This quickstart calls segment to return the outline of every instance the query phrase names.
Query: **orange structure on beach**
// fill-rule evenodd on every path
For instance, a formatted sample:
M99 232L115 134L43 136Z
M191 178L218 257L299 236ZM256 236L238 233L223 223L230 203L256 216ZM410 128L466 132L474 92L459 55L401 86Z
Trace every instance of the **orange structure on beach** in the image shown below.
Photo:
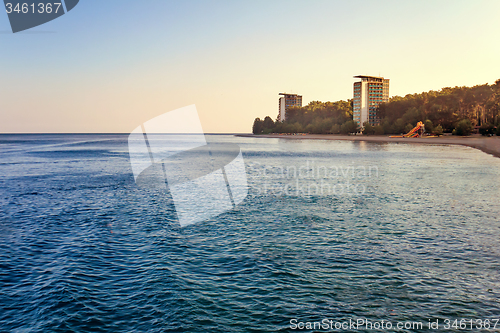
M425 131L425 127L424 123L420 121L421 122L418 122L416 127L414 127L411 131L406 134L399 136L389 136L392 138L411 137L421 137Z

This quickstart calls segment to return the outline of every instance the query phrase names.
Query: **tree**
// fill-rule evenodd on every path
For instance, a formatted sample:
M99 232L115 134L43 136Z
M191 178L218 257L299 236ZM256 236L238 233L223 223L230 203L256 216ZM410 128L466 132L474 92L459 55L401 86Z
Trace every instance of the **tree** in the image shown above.
M444 88L439 91L431 91L418 94L410 94L403 97L397 96L392 97L387 103L381 103L378 107L378 116L385 120L382 123L386 133L388 133L388 127L384 122L388 122L393 127L389 130L394 133L400 133L404 131L404 126L409 123L414 123L427 119L435 124L439 124L443 127L445 131L451 131L460 120L467 119L474 125L488 123L496 124L500 122L500 80L498 80L492 85L487 84L470 87L448 87ZM427 132L433 129L431 129L426 127ZM400 118L402 123L398 122Z
M341 131L339 131L343 134L348 134L355 133L359 132L359 126L357 122L353 120L350 120L346 122L341 126Z
M498 79L492 87L494 94L493 100L490 105L490 109L494 116L494 124L498 126L500 123L500 79Z
M393 124L391 132L396 134L403 133L405 130L405 125L403 121L403 119L399 118L399 120L398 118L394 124Z
M463 136L467 136L471 134L473 130L473 126L470 120L466 119L463 119L457 123L457 125L455 128L455 135Z
M368 121L363 124L364 127L362 133L365 135L370 135L374 134L374 128Z
M263 124L263 132L265 133L269 133L273 132L275 125L274 121L268 116L267 115L264 119Z
M492 135L495 133L495 129L493 125L488 123L484 123L479 129L479 133L484 136L487 136Z
M426 119L424 123L425 129L425 131L429 133L432 133L434 128L433 124L431 120L427 119L427 121Z
M311 134L313 131L314 126L312 124L308 124L305 128L305 132Z
M395 134L406 133L412 129L407 124L414 124L420 121L425 121L426 131L436 133L433 124L439 124L443 132L457 131L458 123L463 120L468 120L472 126L476 125L493 124L498 127L500 123L500 79L492 85L485 84L472 87L445 87L438 91L430 91L417 94L409 94L403 97L397 96L392 97L387 103L382 103L378 106L377 115L382 119L381 126L385 134L391 133ZM313 101L303 107L292 107L287 110L286 122L275 122L267 116L264 120L254 121L253 133L269 133L273 132L290 133L305 131L309 133L351 133L358 132L351 128L353 123L346 125L353 117L352 100L328 102ZM462 123L462 127L458 129L459 134L464 128L468 133L468 127ZM366 134L376 130L368 128ZM382 133L379 128L377 133Z
M335 124L331 127L330 132L330 133L335 134L339 134L341 130L341 126L339 124Z
M293 132L295 133L299 133L303 132L303 127L299 122L295 122L293 125Z
M262 133L263 127L263 121L259 118L255 118L252 130L253 134L258 134Z
M395 133L391 130L393 129L390 121L388 120L390 119L384 119L384 121L382 123L382 127L385 134Z
M443 134L443 127L440 125L436 125L438 126L435 126L432 132L435 135L439 136Z
M378 125L374 127L374 134L377 135L384 135L384 128L380 125Z
M412 124L408 123L405 127L404 131L405 133L409 133L414 127Z

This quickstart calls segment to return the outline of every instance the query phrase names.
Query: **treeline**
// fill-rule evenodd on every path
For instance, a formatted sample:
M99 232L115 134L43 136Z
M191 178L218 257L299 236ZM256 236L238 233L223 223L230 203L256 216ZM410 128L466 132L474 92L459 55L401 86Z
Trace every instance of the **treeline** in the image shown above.
M467 135L471 133L475 126L480 126L480 132L485 135L494 133L499 128L500 118L500 79L492 85L485 84L472 87L464 87L444 88L439 91L431 91L418 94L407 95L403 97L395 96L387 103L382 103L379 107L377 113L381 120L379 125L374 127L364 124L363 134L395 134L406 133L412 129L418 121L424 121L427 132L438 134L445 132L453 133L459 135ZM352 101L340 101L332 103L312 102L304 107L290 109L287 113L287 120L282 123L273 121L269 116L262 120L258 118L254 121L253 134L268 133L293 133L342 134L358 132L359 128L352 120Z
M389 103L383 103L379 106L378 115L382 119L381 125L386 133L402 133L419 121L429 120L426 123L442 127L443 132L453 132L453 130L460 130L467 124L469 128L474 126L491 127L498 125L500 112L500 79L492 85L479 85L472 87L464 87L444 88L439 91L431 91L418 94L407 95L403 97L392 97Z
M288 110L286 114L286 119L284 122L274 121L268 116L263 119L256 118L253 125L253 134L284 133L310 133L315 134L338 133L351 133L358 128L357 123L352 120L352 100L348 101L326 102L313 101L303 107L293 107Z

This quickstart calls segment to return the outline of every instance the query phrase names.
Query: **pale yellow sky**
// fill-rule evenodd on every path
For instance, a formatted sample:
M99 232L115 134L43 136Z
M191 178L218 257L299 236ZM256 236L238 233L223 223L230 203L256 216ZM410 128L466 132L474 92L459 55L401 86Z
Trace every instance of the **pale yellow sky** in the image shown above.
M162 113L196 103L204 131L224 133L250 132L254 117L277 116L279 91L303 94L304 104L312 100L333 101L352 98L353 75L382 75L390 79L390 96L440 89L446 86L492 83L500 77L500 46L498 42L500 1L428 1L416 2L388 1L376 2L363 1L223 2L156 2L157 6L137 12L139 5L131 2L122 5L113 18L95 11L101 2L90 0L80 4L66 16L32 30L52 33L0 34L0 132L113 132L128 133L140 124ZM7 15L0 18L0 31L9 31ZM104 5L111 6L111 0Z

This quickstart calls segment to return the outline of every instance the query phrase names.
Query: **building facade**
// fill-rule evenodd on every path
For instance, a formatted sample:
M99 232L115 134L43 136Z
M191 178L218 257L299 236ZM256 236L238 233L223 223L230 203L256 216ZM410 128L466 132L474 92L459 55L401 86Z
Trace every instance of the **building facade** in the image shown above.
M385 103L389 101L389 79L381 77L359 75L353 77L361 79L361 81L355 82L353 88L353 119L358 122L361 126L367 121L374 126L380 124L380 119L377 114L377 108L379 104L383 102Z
M279 112L278 119L281 123L282 122L286 120L286 114L287 110L291 107L301 107L302 105L302 96L296 94L280 93L278 94L282 96L284 96L279 98Z

